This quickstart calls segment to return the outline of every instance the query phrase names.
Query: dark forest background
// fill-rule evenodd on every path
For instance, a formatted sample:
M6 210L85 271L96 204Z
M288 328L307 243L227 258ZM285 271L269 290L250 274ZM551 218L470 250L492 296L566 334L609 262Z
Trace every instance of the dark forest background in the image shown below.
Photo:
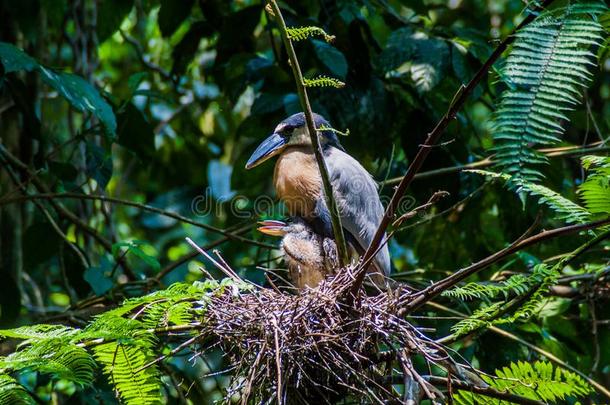
M253 150L285 116L301 110L284 48L260 1L192 0L0 0L0 128L2 155L0 175L0 325L4 328L41 322L60 322L82 327L93 314L114 306L123 299L164 288L178 281L191 282L202 278L199 265L218 275L218 271L195 255L184 237L188 236L203 246L215 246L242 276L263 285L266 281L262 267L281 268L276 240L256 232L256 220L280 215L271 184L272 162L246 172L244 164ZM468 82L499 42L525 17L522 0L410 0L296 1L281 4L288 26L320 26L337 38L330 44L316 37L295 44L306 78L324 74L345 81L345 88L309 89L313 110L327 117L336 129L349 132L340 142L380 183L380 193L386 201L429 131L446 111L460 85ZM547 209L479 175L460 171L459 166L486 167L494 145L490 122L502 91L501 60L474 92L431 155L409 191L409 200L423 205L436 190L451 193L432 208L412 218L390 243L395 279L421 287L504 247L537 220L543 229L561 225ZM532 318L503 326L521 339L551 353L608 386L610 382L610 313L607 294L586 282L575 287L572 296L551 296ZM586 177L579 158L587 152L606 155L610 124L610 47L599 47L599 60L581 105L572 113L562 143L550 150L550 165L543 167L544 185L576 201L576 188ZM513 361L534 359L536 354L522 343L488 332L455 343L452 347L477 367L490 372ZM480 274L481 281L531 270L533 265L572 250L583 242L577 237L558 238L519 253ZM193 365L180 357L167 366L195 381L197 395L209 401L219 397L226 379L222 376L200 379L196 376L223 367L221 357L213 353ZM608 245L600 244L564 270L566 277L609 265ZM431 309L421 315L440 316L435 321L416 320L443 337L453 323L444 312ZM72 389L37 380L36 393L46 399L53 390L69 397ZM484 303L443 299L439 301L467 315ZM32 60L16 59L10 44L22 49ZM29 65L29 69L11 70L9 64ZM113 398L100 387L97 398Z

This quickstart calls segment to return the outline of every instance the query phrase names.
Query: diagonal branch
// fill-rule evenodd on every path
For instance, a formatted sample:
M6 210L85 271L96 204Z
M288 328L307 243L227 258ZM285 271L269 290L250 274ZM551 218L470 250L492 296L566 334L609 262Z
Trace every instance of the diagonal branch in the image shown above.
M610 218L584 224L572 225L541 232L530 237L517 241L504 249L497 252L469 266L465 267L445 278L416 293L406 304L406 311L412 311L417 309L437 296L466 278L511 254L530 246L546 240L575 233L582 231L598 228L605 225L610 224Z
M434 146L439 140L449 125L456 117L468 98L496 61L514 40L516 32L535 20L536 14L530 13L515 30L514 32L502 41L467 85L462 85L455 95L448 110L427 137L425 143L420 146L417 154L409 166L404 176L397 187L390 201L380 224L370 245L361 259L361 263L367 263L377 250L379 246L383 241L386 230L392 221L401 199ZM352 285L351 291L354 296L360 288L365 277L367 266L361 266L357 271L357 275ZM544 0L540 7L545 8L555 0Z
M317 130L314 123L312 110L304 84L304 80L296 54L291 41L288 37L287 28L280 9L275 0L270 0L268 4L271 6L274 17L279 27L282 40L287 51L291 68L294 76L301 105L304 111L308 130L311 139L312 145L324 188L324 195L326 204L330 212L333 230L341 266L347 265L348 259L345 239L338 208L334 196L327 167L324 158L318 136Z

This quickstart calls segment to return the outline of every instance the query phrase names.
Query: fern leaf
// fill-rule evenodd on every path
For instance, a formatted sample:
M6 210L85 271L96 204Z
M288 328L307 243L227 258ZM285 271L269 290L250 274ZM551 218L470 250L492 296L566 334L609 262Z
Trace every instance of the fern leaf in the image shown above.
M0 330L0 336L7 338L23 339L27 340L34 339L44 339L68 337L77 334L79 330L60 325L38 324L39 325L25 326L13 329Z
M543 263L535 266L530 275L516 275L501 283L487 285L476 283L471 283L448 291L444 295L460 299L485 298L494 298L500 295L507 299L509 294L513 293L518 296L523 296L524 302L509 316L501 318L502 312L507 309L505 301L499 301L478 309L470 316L452 326L451 331L457 337L462 336L491 325L510 323L529 318L538 312L545 297L549 287L554 284L559 276L559 265L549 267Z
M471 316L459 322L451 327L452 333L456 336L461 336L466 335L485 326L490 324L489 320L495 315L502 306L503 302L497 302L485 307L477 309Z
M456 298L463 301L473 299L494 298L500 295L506 297L511 293L522 294L536 281L522 274L517 274L504 281L495 284L469 283L463 286L459 286L447 291L442 294L444 296Z
M303 78L303 85L306 87L329 87L342 88L346 84L337 79L322 75L311 79Z
M587 156L582 159L584 168L591 172L584 183L579 188L579 194L588 210L594 214L610 214L610 157Z
M548 145L558 142L564 131L562 123L568 120L565 113L579 103L582 91L591 80L590 68L595 65L596 57L589 49L603 43L603 29L597 17L607 11L607 6L601 2L591 1L583 3L575 3L559 9L544 12L532 23L519 32L502 71L502 76L509 88L503 94L493 122L496 155L495 159L500 170L512 176L512 181L518 186L525 181L534 182L544 177L535 167L545 163L548 159L534 149L532 145Z
M43 339L35 342L31 345L0 359L0 369L19 371L25 369L29 369L48 374L57 379L63 379L71 381L82 386L88 385L92 383L95 366L95 362L89 353L84 349L60 339Z
M161 402L161 383L158 371L155 366L144 368L151 360L150 347L129 342L116 341L107 343L94 347L95 358L103 365L103 371L107 375L122 401L128 405L137 404L153 404Z
M307 26L305 27L292 27L286 29L287 33L289 39L293 41L301 41L307 39L311 37L323 37L326 42L330 42L334 40L335 37L326 33L322 28L315 26Z
M528 291L530 294L529 298L523 303L520 306L513 314L508 317L495 321L494 324L505 323L512 323L518 320L526 320L538 313L541 309L541 305L547 295L549 288L556 283L560 275L560 265L549 267L543 264L535 266L532 276L532 282Z
M27 392L16 380L9 376L0 374L0 404L9 405L27 405L35 403Z
M562 196L556 192L544 186L530 182L526 180L521 180L516 188L513 186L517 185L513 183L514 177L509 174L502 174L480 170L467 170L469 172L504 181L506 185L520 193L524 193L537 199L538 204L546 205L557 214L556 219L564 220L569 223L584 223L590 220L591 214L588 210L568 199Z
M541 400L548 403L565 403L568 398L580 398L585 397L591 393L592 389L586 381L575 373L558 368L554 368L551 363L539 361L533 364L521 361L495 371L496 377L482 376L483 380L496 390L502 392L506 392L534 400ZM493 398L463 390L459 390L452 398L457 405L468 404L506 404L510 402Z

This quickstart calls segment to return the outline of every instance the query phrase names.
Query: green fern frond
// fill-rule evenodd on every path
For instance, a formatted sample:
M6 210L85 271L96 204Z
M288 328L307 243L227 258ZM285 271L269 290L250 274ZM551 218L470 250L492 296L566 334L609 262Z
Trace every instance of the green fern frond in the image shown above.
M311 79L303 78L303 85L306 87L330 87L341 88L345 86L345 83L337 79L322 75Z
M481 376L484 381L497 391L510 393L533 400L537 400L549 403L564 403L569 397L574 399L584 397L591 393L592 389L586 381L575 373L559 368L554 368L551 363L538 361L533 364L521 361L495 371L497 377ZM510 402L493 398L463 390L459 390L452 398L457 405L470 404L506 404Z
M108 377L122 401L127 405L140 404L155 404L161 402L161 383L158 371L155 366L144 367L153 359L149 346L118 341L101 344L93 348L96 360L103 365L103 371Z
M529 296L515 311L512 315L495 321L494 324L507 323L512 323L518 320L525 321L540 312L541 305L548 295L548 289L552 286L556 284L560 274L559 266L550 267L542 264L535 267L532 277L535 281L528 290Z
M142 322L146 328L153 328L166 327L172 325L180 325L187 324L193 321L195 317L193 311L193 303L188 301L181 302L164 302L153 306L145 312Z
M486 298L491 299L501 295L505 297L512 293L517 294L521 294L527 291L534 281L530 278L521 274L517 274L500 283L490 284L474 283L476 282L469 283L463 286L459 286L447 291L443 292L443 296L451 297L461 300L481 299Z
M293 41L299 41L307 39L311 37L323 37L326 42L332 42L335 38L335 36L330 35L325 32L322 28L315 26L308 26L304 27L292 27L286 29L287 33L289 39Z
M26 369L32 370L51 375L54 379L63 379L71 381L82 386L92 384L95 366L95 362L89 353L84 349L73 344L68 343L63 339L45 339L34 342L30 345L3 358L0 358L0 370L20 371Z
M504 302L497 302L488 306L478 309L469 317L462 320L451 327L451 331L455 337L466 335L485 326L490 325L490 319L497 314Z
M39 324L37 325L25 326L13 329L0 330L0 336L7 338L11 338L28 340L35 339L44 339L61 338L73 336L79 332L79 330L61 325Z
M583 165L590 173L585 182L580 186L578 191L585 205L590 212L594 214L610 214L610 157L587 156L582 159Z
M541 263L535 267L530 275L519 274L511 277L507 280L496 284L489 284L469 283L464 286L455 288L442 294L463 300L477 298L486 298L490 299L502 295L505 300L511 294L523 297L523 301L510 316L501 317L504 311L510 307L505 307L506 301L499 301L478 309L470 316L452 326L451 331L456 336L462 336L491 325L510 323L529 318L538 312L541 303L545 298L549 287L555 283L560 274L558 269L559 265L551 267Z
M542 204L547 206L557 214L557 219L563 220L569 223L584 223L590 221L591 213L581 206L566 198L554 191L544 186L530 182L526 180L521 180L517 186L513 183L514 177L509 174L496 173L482 170L467 170L469 172L485 176L489 178L500 179L511 189L537 198L538 204Z
M0 374L0 404L9 405L29 405L35 403L27 392L16 380L9 376Z
M229 279L218 281L196 282L192 284L176 283L166 289L148 295L127 300L118 307L99 315L83 330L56 325L42 325L26 326L9 330L0 330L0 337L12 338L21 340L17 350L6 357L0 357L0 403L31 403L27 394L7 373L18 373L25 370L48 374L54 379L68 380L83 387L93 384L94 371L100 364L123 402L128 404L159 403L161 399L161 378L156 366L147 366L156 357L155 350L158 345L153 329L173 325L188 325L194 322L200 322L207 305L214 296L224 294L228 289L234 293L251 290L253 286L243 283L237 283Z
M610 12L607 12L600 17L600 22L601 24L607 32L610 32Z
M536 182L544 176L534 167L546 163L547 158L535 150L532 145L548 145L558 142L564 131L562 123L568 120L566 113L579 103L582 91L591 80L591 66L595 66L596 57L589 49L603 43L603 28L598 20L599 15L607 11L607 6L602 2L590 1L571 4L566 7L542 13L534 22L517 33L517 38L501 72L502 78L510 88L503 93L493 121L493 134L496 144L495 148L497 165L501 171L512 176L512 181L518 185L525 181Z
M128 299L121 306L97 316L94 322L87 327L83 336L89 338L103 337L108 338L127 336L131 336L132 332L142 328L140 323L131 319L127 319L128 315L139 313L143 319L151 313L149 317L154 317L153 312L164 311L179 302L198 302L199 310L210 294L221 294L227 288L235 284L222 279L220 283L216 281L196 282L192 284L186 283L176 283L164 290L160 290L145 296ZM196 313L192 312L189 322L195 320ZM250 286L237 286L237 288L246 289L251 288ZM185 315L182 320L187 320Z

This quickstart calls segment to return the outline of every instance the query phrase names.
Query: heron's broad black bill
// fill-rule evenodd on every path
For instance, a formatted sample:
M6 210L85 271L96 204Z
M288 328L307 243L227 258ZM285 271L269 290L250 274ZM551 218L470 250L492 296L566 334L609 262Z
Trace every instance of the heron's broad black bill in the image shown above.
M286 139L282 136L280 134L274 133L262 142L257 148L251 156L246 165L246 170L254 167L280 152L286 144Z

